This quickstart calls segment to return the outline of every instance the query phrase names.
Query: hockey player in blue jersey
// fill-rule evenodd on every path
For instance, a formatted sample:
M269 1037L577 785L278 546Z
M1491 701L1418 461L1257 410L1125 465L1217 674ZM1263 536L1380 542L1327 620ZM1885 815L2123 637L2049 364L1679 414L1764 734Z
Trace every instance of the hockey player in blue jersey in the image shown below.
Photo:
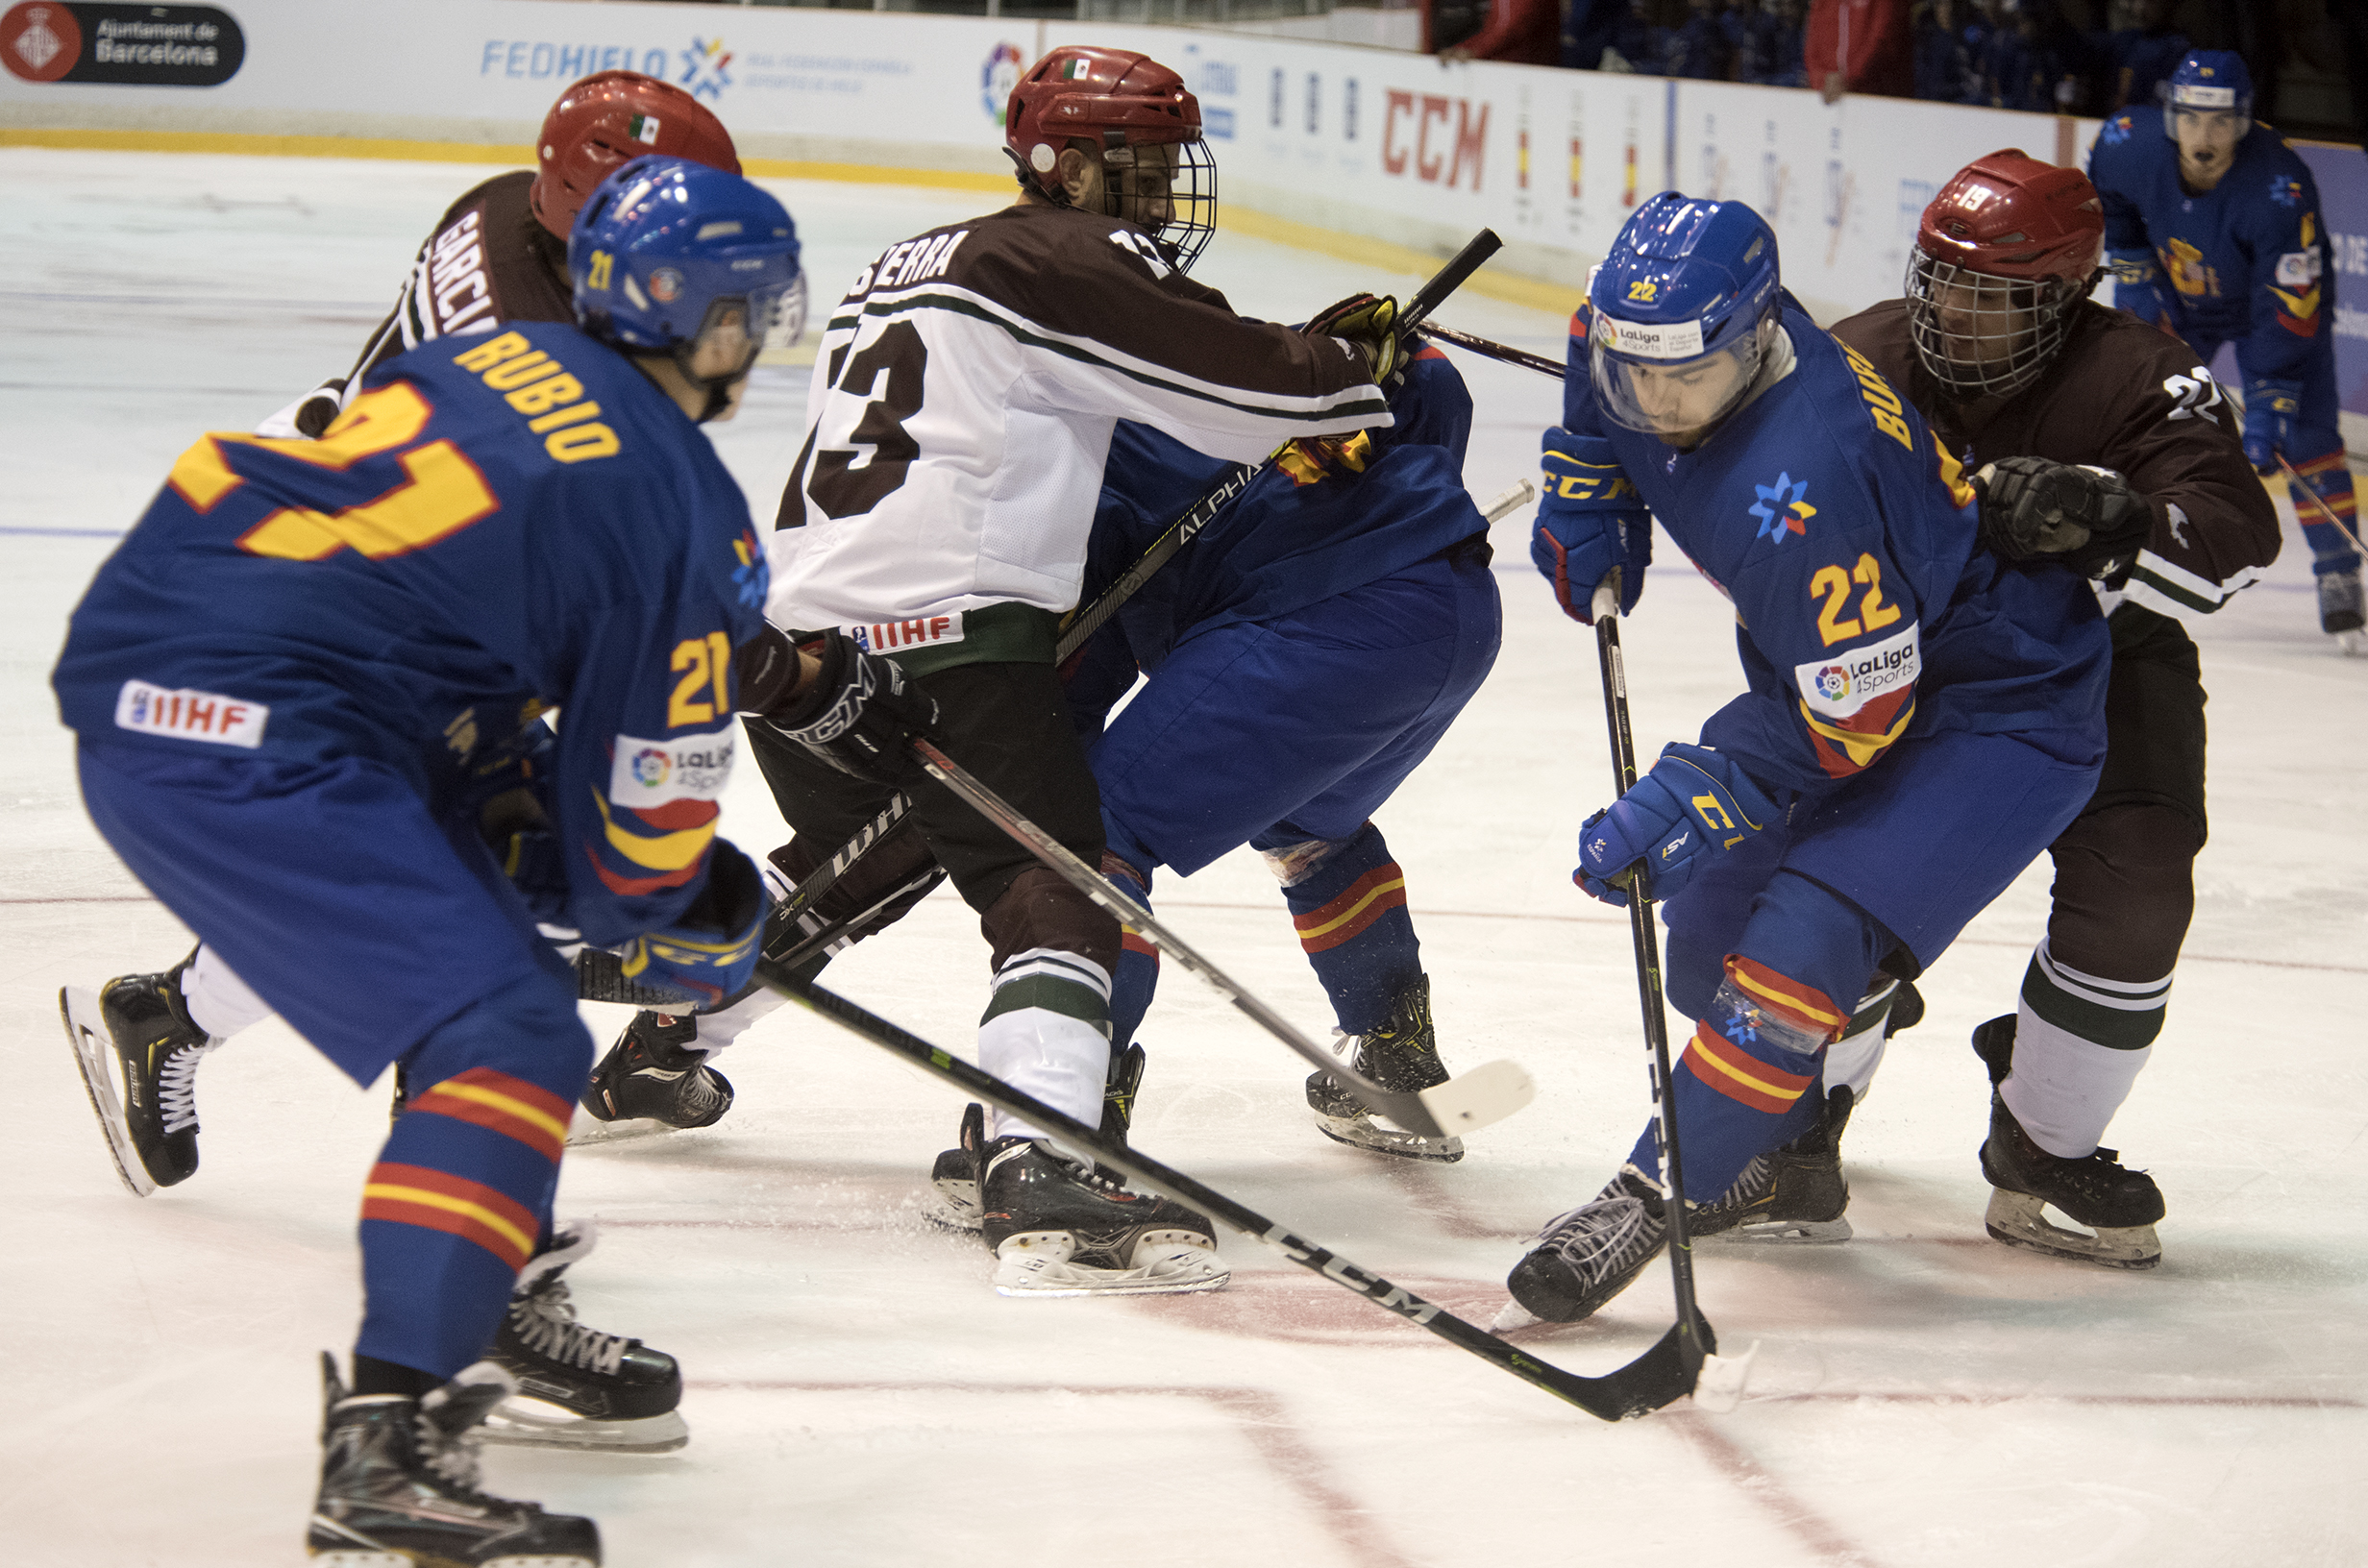
M1672 743L1638 783L1583 827L1577 881L1616 905L1638 885L1666 904L1668 1000L1697 1025L1670 1085L1697 1235L1741 1223L1771 1189L1768 1154L1815 1125L1826 1046L1889 1006L1893 978L1912 979L2075 818L2099 774L2109 638L2085 581L2061 566L2017 571L1978 547L1976 496L1920 419L1863 359L1826 334L1780 286L1775 234L1748 207L1660 194L1632 216L1595 277L1574 331L1563 427L1545 432L1546 502L1533 551L1567 613L1587 621L1594 589L1616 571L1623 611L1634 604L1650 553L1647 509L1735 607L1746 691L1705 720L1698 744ZM1507 1322L1583 1319L1627 1285L1666 1241L1657 1139L1650 1126L1601 1193L1553 1220L1510 1275Z
M2225 343L2233 345L2244 392L2244 450L2260 474L2277 474L2282 457L2342 527L2323 520L2307 502L2301 505L2304 535L2311 550L2322 630L2338 637L2362 630L2364 619L2359 552L2343 529L2356 527L2356 496L2341 436L2333 342L2335 269L2312 175L2277 131L2251 120L2252 86L2241 56L2226 51L2193 51L2169 78L2158 136L2153 110L2134 108L2107 121L2091 152L2088 172L2105 204L2108 255L2114 273L2116 306L2182 336L2207 364Z
M765 562L739 491L696 425L730 411L797 270L796 237L779 204L735 175L648 158L606 180L577 219L569 256L581 329L537 323L427 344L380 367L318 442L210 434L193 446L77 608L54 681L93 821L138 877L298 1031L361 1085L400 1063L413 1090L365 1186L360 1226L365 1303L348 1390L331 1364L322 1482L308 1543L312 1552L457 1562L597 1563L594 1526L475 1492L469 1432L511 1384L481 1356L547 1225L568 1115L592 1061L562 943L611 946L649 982L721 996L748 979L765 899L752 865L714 830L736 739L734 703L778 691L778 639L762 625ZM537 716L565 711L555 741Z

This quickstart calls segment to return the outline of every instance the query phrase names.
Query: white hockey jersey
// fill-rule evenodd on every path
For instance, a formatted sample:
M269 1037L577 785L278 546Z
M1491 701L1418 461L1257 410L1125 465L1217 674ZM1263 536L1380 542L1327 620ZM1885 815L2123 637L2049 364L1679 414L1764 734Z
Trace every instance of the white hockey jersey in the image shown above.
M1211 455L1254 462L1287 439L1388 426L1392 418L1355 346L1236 316L1221 295L1172 271L1143 231L1122 221L1030 202L895 244L860 275L826 323L808 401L808 429L771 541L769 619L787 629L841 628L876 651L899 653L917 669L993 659L1049 658L1055 618L1077 603L1098 490L1116 421L1143 421Z

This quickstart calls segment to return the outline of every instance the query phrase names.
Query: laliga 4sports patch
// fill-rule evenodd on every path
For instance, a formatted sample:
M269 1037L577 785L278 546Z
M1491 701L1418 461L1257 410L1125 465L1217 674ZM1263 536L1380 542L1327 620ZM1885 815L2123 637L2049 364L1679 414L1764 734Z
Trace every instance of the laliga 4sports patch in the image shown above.
M689 799L713 800L720 796L729 776L735 753L737 730L729 727L666 740L651 740L621 734L615 737L608 795L613 804L629 809L645 809Z
M1814 714L1838 720L1850 718L1872 701L1906 689L1915 681L1921 669L1917 625L1912 625L1883 641L1796 665L1795 679L1807 707Z

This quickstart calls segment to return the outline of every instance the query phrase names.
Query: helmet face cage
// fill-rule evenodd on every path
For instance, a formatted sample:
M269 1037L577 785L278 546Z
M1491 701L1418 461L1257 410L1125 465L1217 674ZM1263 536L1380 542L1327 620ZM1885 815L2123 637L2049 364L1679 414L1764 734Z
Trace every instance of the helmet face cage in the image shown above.
M1920 246L1912 249L1906 285L1912 338L1923 368L1958 401L2014 395L2035 380L2061 350L2077 305L2087 294L2085 281L2018 279L1982 272L1934 257Z
M1625 355L1615 348L1618 323L1598 310L1590 336L1590 375L1597 402L1606 416L1625 428L1665 438L1705 430L1722 421L1747 394L1757 377L1772 335L1773 309L1748 330L1733 333L1725 345L1687 358L1664 359Z
M1150 142L1110 147L1102 154L1105 214L1133 223L1150 234L1173 269L1187 273L1214 235L1217 205L1217 171L1213 156L1203 140Z

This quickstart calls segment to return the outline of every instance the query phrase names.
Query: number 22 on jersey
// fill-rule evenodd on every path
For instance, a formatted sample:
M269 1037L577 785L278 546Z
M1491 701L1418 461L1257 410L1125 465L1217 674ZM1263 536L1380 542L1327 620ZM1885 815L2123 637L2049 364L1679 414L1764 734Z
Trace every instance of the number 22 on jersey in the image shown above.
M1823 646L1831 647L1839 642L1891 625L1902 618L1899 607L1884 602L1881 582L1881 567L1873 555L1862 552L1852 570L1846 573L1838 564L1820 568L1813 576L1809 590L1812 598L1823 600L1817 619L1817 627ZM1859 601L1855 620L1843 617L1854 583L1865 585L1865 592Z

